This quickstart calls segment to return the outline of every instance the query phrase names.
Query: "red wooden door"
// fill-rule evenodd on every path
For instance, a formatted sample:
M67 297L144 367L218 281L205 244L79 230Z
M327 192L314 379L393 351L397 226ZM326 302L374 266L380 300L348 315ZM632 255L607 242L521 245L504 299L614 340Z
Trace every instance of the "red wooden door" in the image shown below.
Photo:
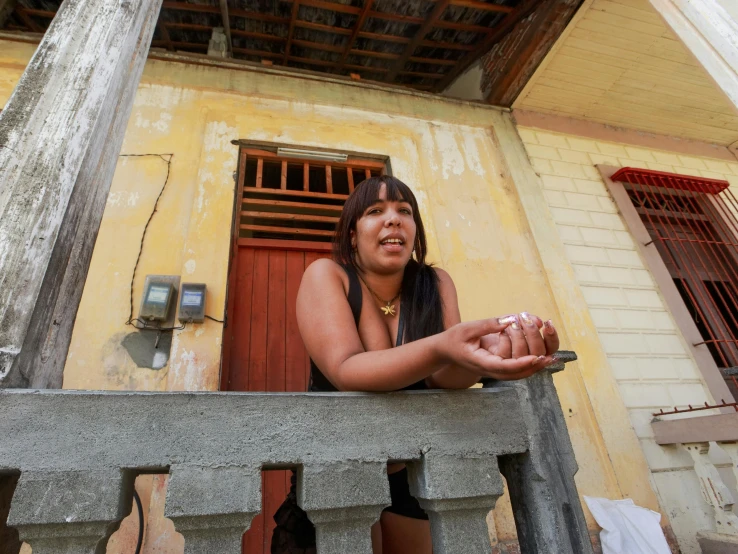
M297 291L305 268L316 259L329 256L325 246L317 245L314 250L290 250L297 245L284 240L284 248L276 247L238 246L238 252L233 262L229 305L228 328L226 332L221 389L233 391L262 391L277 392L306 390L309 374L309 361L298 330L295 312ZM289 490L290 471L268 471L263 474L262 488L263 500L262 513L254 519L248 532L244 535L243 552L250 554L269 554L274 525L273 515L284 500Z

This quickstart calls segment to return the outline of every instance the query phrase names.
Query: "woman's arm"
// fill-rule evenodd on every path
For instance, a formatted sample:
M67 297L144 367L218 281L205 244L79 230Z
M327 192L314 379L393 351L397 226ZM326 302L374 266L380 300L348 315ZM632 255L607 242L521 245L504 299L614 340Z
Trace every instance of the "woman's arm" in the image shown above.
M337 389L345 391L387 391L398 390L425 378L452 364L460 369L501 379L521 378L534 373L552 361L546 357L528 356L504 360L492 354L481 345L481 338L489 334L502 332L508 325L492 319L457 324L440 334L394 348L368 352L364 351L346 296L340 266L329 260L318 260L309 266L303 277L297 299L297 317L299 329L308 353L326 377Z

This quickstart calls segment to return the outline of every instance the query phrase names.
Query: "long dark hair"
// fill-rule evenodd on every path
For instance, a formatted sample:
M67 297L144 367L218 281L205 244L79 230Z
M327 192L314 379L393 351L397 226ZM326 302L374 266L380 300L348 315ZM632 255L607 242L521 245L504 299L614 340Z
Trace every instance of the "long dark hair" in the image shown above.
M444 331L443 308L439 290L439 282L437 274L430 264L425 263L427 250L426 237L416 198L410 188L399 179L386 175L377 177L371 177L361 182L347 199L337 225L333 246L333 257L336 262L358 271L351 242L351 231L355 231L357 220L362 216L366 209L378 201L382 185L386 185L386 200L391 201L405 201L411 205L416 231L414 246L414 255L405 268L401 290L401 308L405 316L404 344Z

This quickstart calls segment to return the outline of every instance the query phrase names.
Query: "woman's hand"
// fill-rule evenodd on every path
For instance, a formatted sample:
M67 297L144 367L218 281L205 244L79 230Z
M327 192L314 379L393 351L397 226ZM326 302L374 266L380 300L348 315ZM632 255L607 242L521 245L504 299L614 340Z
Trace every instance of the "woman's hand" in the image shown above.
M439 355L451 363L478 375L503 380L511 380L525 378L544 368L553 361L552 355L558 350L559 340L555 329L549 320L544 324L540 318L524 312L518 316L509 316L502 318L460 323L448 329L438 337Z

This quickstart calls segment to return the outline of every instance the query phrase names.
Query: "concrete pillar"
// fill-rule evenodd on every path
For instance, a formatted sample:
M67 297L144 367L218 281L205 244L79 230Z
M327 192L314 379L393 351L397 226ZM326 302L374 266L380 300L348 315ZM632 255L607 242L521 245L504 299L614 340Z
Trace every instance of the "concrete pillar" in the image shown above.
M208 48L208 55L215 57L226 58L230 57L229 51L228 40L227 36L223 27L217 27L213 29L211 40L210 40Z
M45 359L52 359L42 380L32 386L60 386L63 366L76 313L113 173L162 0L65 0L59 10L0 117L0 387L29 387L33 381L34 361L28 357L21 368L23 354L33 357L45 348Z
M320 554L342 554L350 552L357 554L372 554L371 527L379 518L383 509L391 503L385 463L375 462L342 462L316 465L306 465L298 482L298 503L305 511L316 529L316 538L317 550Z
M172 520L177 531L183 535L185 540L184 554L198 554L208 552L227 554L241 554L242 536L249 529L252 519L261 511L261 473L259 468L239 467L215 467L175 466L171 468L167 491L165 516Z
M738 23L722 6L718 0L649 0L670 27L697 59L738 110Z
M17 529L21 540L28 543L35 554L101 554L105 552L107 541L130 509L133 483L125 478L119 469L107 471L88 470L63 472L24 471L17 484L8 519L8 525Z

